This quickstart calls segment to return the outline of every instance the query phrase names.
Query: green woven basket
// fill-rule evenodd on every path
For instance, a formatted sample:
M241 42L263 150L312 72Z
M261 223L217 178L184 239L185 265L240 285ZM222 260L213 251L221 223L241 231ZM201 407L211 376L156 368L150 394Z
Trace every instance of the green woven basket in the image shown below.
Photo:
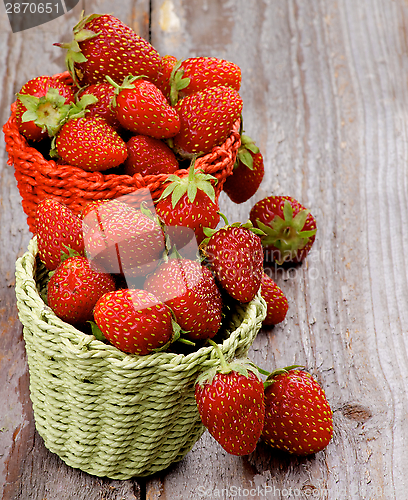
M187 355L163 352L145 356L128 355L80 331L59 319L41 299L39 291L48 275L38 258L36 238L32 238L26 253L16 262L16 289L17 305L25 339L30 377L30 390L36 426L48 449L58 455L66 464L97 476L106 476L113 479L126 479L153 474L182 459L204 432L197 410L194 395L194 383L199 373L217 363L217 356L213 347L203 347ZM256 336L266 312L266 305L262 298L258 297L250 303L237 308L221 342L223 352L228 360L246 354Z

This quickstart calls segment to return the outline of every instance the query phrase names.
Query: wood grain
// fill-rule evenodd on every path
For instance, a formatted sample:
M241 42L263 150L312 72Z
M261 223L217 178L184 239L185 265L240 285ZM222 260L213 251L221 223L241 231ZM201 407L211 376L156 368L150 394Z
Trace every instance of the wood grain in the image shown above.
M246 497L252 491L256 498L331 499L406 499L405 478L408 473L406 450L408 442L407 348L408 300L408 125L408 4L403 0L287 0L242 0L219 2L212 0L94 1L81 2L71 13L43 26L12 35L4 10L0 5L0 52L1 118L5 123L14 94L30 77L59 72L63 65L62 56L52 42L70 39L70 30L81 11L112 12L150 39L161 55L172 54L180 58L201 55L222 57L238 63L242 70L245 131L254 138L264 154L266 170L261 190L248 202L234 206L224 194L220 199L221 209L231 221L247 219L253 203L270 194L292 195L309 208L318 221L318 234L312 251L303 265L284 270L270 266L271 273L288 297L290 308L284 324L261 330L250 353L251 358L265 370L296 363L305 365L324 388L334 411L335 437L325 451L303 459L289 458L260 444L252 455L242 458L227 455L206 432L182 462L146 480L114 481L95 478L69 468L45 449L34 427L28 392L28 376L20 325L16 314L14 294L14 261L24 251L29 237L11 167L7 167L3 144L0 168L0 383L0 495L5 499L172 499Z

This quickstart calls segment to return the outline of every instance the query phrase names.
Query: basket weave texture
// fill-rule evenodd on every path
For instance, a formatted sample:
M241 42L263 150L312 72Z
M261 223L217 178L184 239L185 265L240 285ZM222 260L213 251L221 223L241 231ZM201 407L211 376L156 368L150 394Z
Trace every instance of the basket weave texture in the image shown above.
M30 242L27 252L16 263L16 293L19 316L22 323L30 375L30 391L36 426L48 449L56 454L71 467L78 468L93 475L121 479L153 474L182 459L204 432L196 406L194 395L194 382L202 371L219 363L213 346L203 347L187 355L164 352L143 356L128 355L111 346L83 333L59 319L41 299L40 290L45 287L47 273L37 256L37 244L35 236ZM246 355L260 328L266 313L266 303L258 295L250 304L237 307L219 343L227 360Z
M149 188L154 202L158 199L163 192L168 174L142 176L138 174L131 176L113 173L89 172L75 166L58 164L53 160L48 160L20 134L16 124L16 101L11 106L11 115L3 127L9 165L14 165L17 184L22 200L22 206L27 218L27 222L31 232L35 235L35 217L37 204L44 198L53 198L70 207L77 215L86 204L93 200L110 199L129 194L140 188ZM238 148L241 144L238 121L234 126L229 137L221 146L213 148L212 152L197 159L195 166L208 174L214 175L218 180L214 188L218 197L226 179L232 172ZM69 84L73 84L70 75L66 72L54 76ZM186 169L180 169L174 173L179 176L187 175Z

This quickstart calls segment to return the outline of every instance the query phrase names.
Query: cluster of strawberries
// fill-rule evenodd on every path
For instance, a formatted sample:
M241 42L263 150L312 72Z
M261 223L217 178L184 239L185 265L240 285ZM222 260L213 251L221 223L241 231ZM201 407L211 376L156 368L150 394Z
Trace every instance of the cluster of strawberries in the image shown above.
M264 325L274 325L283 321L289 307L284 294L265 271L263 263L274 261L279 265L301 262L312 247L316 232L316 220L299 202L288 196L270 196L253 205L248 222L219 225L222 216L214 190L215 178L195 168L195 159L224 142L243 112L240 94L241 71L234 63L210 57L198 57L179 61L173 56L161 57L149 43L113 16L92 14L80 20L74 28L72 42L58 45L67 50L66 62L73 84L67 84L58 78L44 76L28 81L18 94L16 119L20 131L32 144L50 143L49 155L58 161L90 171L113 171L127 175L169 174L161 197L154 204L144 189L120 199L92 201L77 215L55 199L44 199L38 205L36 225L39 256L50 274L45 301L61 319L127 353L142 355L176 348L182 343L191 347L211 343L219 354L219 367L202 374L195 386L197 405L203 423L215 438L230 454L243 455L253 452L260 437L271 446L300 455L310 454L323 449L332 438L332 413L321 388L306 371L291 367L266 374L247 360L226 361L214 338L221 329L225 317L236 303L249 303L259 293L268 304ZM233 173L224 183L224 190L234 203L244 203L256 193L264 174L263 156L253 140L243 133L241 120L241 143ZM185 176L171 175L182 166L187 169ZM268 376L262 383L258 373Z

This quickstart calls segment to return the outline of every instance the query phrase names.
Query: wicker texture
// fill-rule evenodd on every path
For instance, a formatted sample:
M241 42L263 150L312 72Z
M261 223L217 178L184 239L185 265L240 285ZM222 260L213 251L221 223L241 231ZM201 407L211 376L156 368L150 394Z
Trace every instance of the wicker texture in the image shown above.
M61 165L52 160L48 160L36 149L30 145L24 137L19 133L16 123L16 101L11 106L11 115L3 127L9 165L14 165L17 184L22 200L23 209L27 216L27 222L31 232L35 235L35 215L38 202L45 198L54 198L70 207L77 214L88 202L95 200L116 198L130 193L140 188L149 188L154 202L159 198L165 187L164 182L168 178L168 174L142 176L138 174L132 176L98 172L87 172L80 168L69 165ZM229 137L221 146L213 148L212 152L197 159L195 168L200 168L206 173L214 175L217 179L215 189L218 196L226 179L232 172L237 152L240 145L239 120L234 126ZM55 76L68 83L72 82L67 72ZM174 174L181 176L187 175L186 169L181 169Z
M143 356L128 355L85 334L60 320L42 300L39 291L47 274L37 256L36 237L31 240L28 250L16 263L16 293L19 316L23 326L30 376L30 390L37 430L43 438L47 448L58 455L69 465L94 475L126 480L135 476L145 476L164 469L174 462L181 460L199 438L204 430L199 418L194 397L194 383L200 372L219 362L213 347L203 347L187 355L166 352ZM256 336L266 312L266 305L262 298L258 297L249 304L237 308L220 342L227 360L245 355Z

